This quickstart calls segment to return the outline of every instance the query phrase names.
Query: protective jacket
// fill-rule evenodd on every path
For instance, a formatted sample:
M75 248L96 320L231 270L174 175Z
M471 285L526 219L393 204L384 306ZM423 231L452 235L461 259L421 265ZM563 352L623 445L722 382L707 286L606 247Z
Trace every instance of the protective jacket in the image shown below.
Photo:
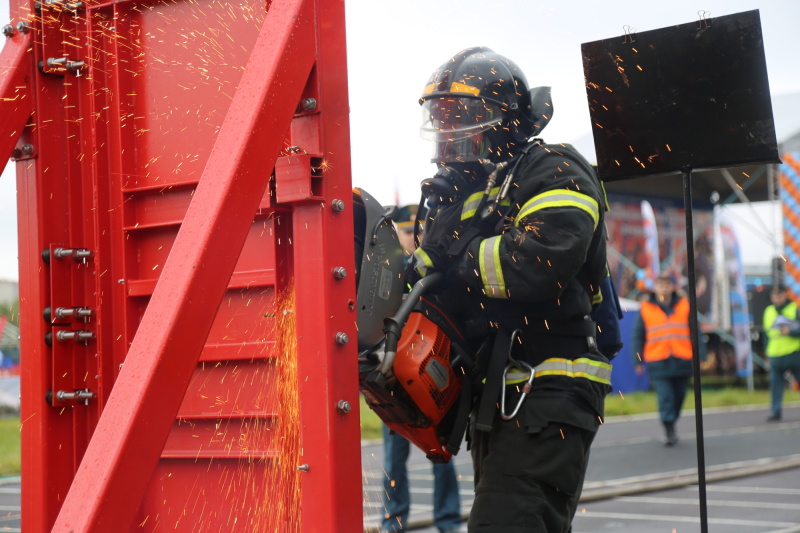
M424 242L435 241L453 231L463 251L452 258L446 287L439 294L440 305L479 343L498 331L509 332L519 329L524 359L538 368L533 388L576 391L595 412L582 423L568 421L588 428L596 425L598 416L602 416L602 398L610 388L610 366L607 359L587 345L587 334L594 336L594 324L586 319L601 297L599 288L606 274L606 247L603 222L605 198L593 169L571 145L547 145L535 140L516 167L511 166L514 176L507 198L496 202L500 189L496 187L479 213L484 190L473 191L457 202L442 207L427 220ZM455 230L453 220L461 221ZM418 260L425 262L424 254Z
M779 329L773 327L776 320L780 315L792 322L797 322L797 304L794 302L789 302L779 309L772 304L765 309L763 317L763 326L767 338L766 355L770 357L779 357L791 354L800 350L800 337L792 335L782 335ZM795 325L793 329L798 329Z
M641 316L644 323L646 334L643 357L646 363L664 360L671 356L681 359L692 360L692 350L689 325L689 301L685 298L680 298L667 314L662 307L652 302L642 302L641 309Z

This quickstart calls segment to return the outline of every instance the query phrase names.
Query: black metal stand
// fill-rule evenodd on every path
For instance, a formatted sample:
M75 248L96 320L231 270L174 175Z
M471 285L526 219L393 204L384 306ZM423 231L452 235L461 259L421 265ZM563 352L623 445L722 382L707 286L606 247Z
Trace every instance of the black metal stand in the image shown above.
M689 300L690 306L689 323L693 356L693 374L695 401L695 410L699 496L701 533L708 533L708 520L705 469L704 442L699 351L698 352L699 340L697 309L696 284L692 214L692 198L691 167L682 169L683 178L687 257Z

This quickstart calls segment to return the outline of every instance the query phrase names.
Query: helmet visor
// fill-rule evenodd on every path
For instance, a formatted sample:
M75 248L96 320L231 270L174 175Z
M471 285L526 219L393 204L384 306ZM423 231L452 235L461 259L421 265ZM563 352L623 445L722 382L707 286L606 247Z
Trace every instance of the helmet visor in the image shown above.
M423 104L423 122L421 128L421 136L425 139L439 143L457 141L471 137L501 124L503 116L499 105L476 98L442 97L426 100Z

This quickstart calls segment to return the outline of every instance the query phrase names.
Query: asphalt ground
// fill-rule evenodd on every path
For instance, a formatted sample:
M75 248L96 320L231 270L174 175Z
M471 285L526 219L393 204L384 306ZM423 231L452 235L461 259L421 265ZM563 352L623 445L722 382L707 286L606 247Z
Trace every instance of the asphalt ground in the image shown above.
M600 430L593 446L580 506L573 524L573 533L614 532L640 532L690 533L702 531L701 524L694 414L686 410L677 425L680 442L672 448L664 447L662 427L654 415L609 419ZM710 532L741 533L800 533L800 405L786 405L781 423L765 422L769 412L765 407L709 410L703 413L707 525ZM408 526L420 533L436 533L432 518L432 476L430 466L422 453L415 450L408 462L412 488L412 508ZM376 531L381 517L382 447L379 442L363 446L363 467L365 471L364 523L367 531ZM472 501L472 467L467 452L463 451L455 460L459 475L463 515L467 517Z
M677 425L680 442L672 448L664 447L661 426L653 415L610 419L599 431L593 447L582 498L573 526L573 533L613 532L618 533L648 532L687 533L701 532L701 525L694 415L687 411ZM764 407L706 411L703 415L707 514L705 519L709 532L742 533L800 533L800 405L786 405L781 423L767 423L768 410ZM413 449L408 465L412 496L412 506L409 526L418 533L436 533L432 518L432 468L422 453ZM364 485L364 526L369 531L375 531L383 513L382 497L382 442L367 442L361 447ZM18 477L0 478L0 532L20 532L20 481ZM455 459L459 477L463 515L467 517L472 501L472 467L468 452L463 451Z

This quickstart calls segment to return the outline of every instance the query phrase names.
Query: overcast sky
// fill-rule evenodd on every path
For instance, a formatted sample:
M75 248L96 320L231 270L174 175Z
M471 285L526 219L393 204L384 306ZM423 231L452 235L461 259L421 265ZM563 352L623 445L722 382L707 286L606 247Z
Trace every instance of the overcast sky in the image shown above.
M370 0L346 0L353 184L364 188L383 203L393 203L396 192L402 204L418 202L420 181L432 175L433 165L429 162L431 146L417 135L422 113L417 102L424 84L434 70L461 49L483 44L515 61L525 73L531 86L551 85L555 116L542 135L549 142L573 142L591 132L583 80L581 43L621 36L625 26L640 32L696 21L700 10L710 12L710 18L759 8L763 31L770 86L773 95L800 92L800 67L797 23L800 18L800 2L769 0L636 1L570 1L548 2L529 0L408 0L389 2ZM10 164L0 179L0 279L17 279L15 181ZM8 20L8 0L0 0L0 24Z

